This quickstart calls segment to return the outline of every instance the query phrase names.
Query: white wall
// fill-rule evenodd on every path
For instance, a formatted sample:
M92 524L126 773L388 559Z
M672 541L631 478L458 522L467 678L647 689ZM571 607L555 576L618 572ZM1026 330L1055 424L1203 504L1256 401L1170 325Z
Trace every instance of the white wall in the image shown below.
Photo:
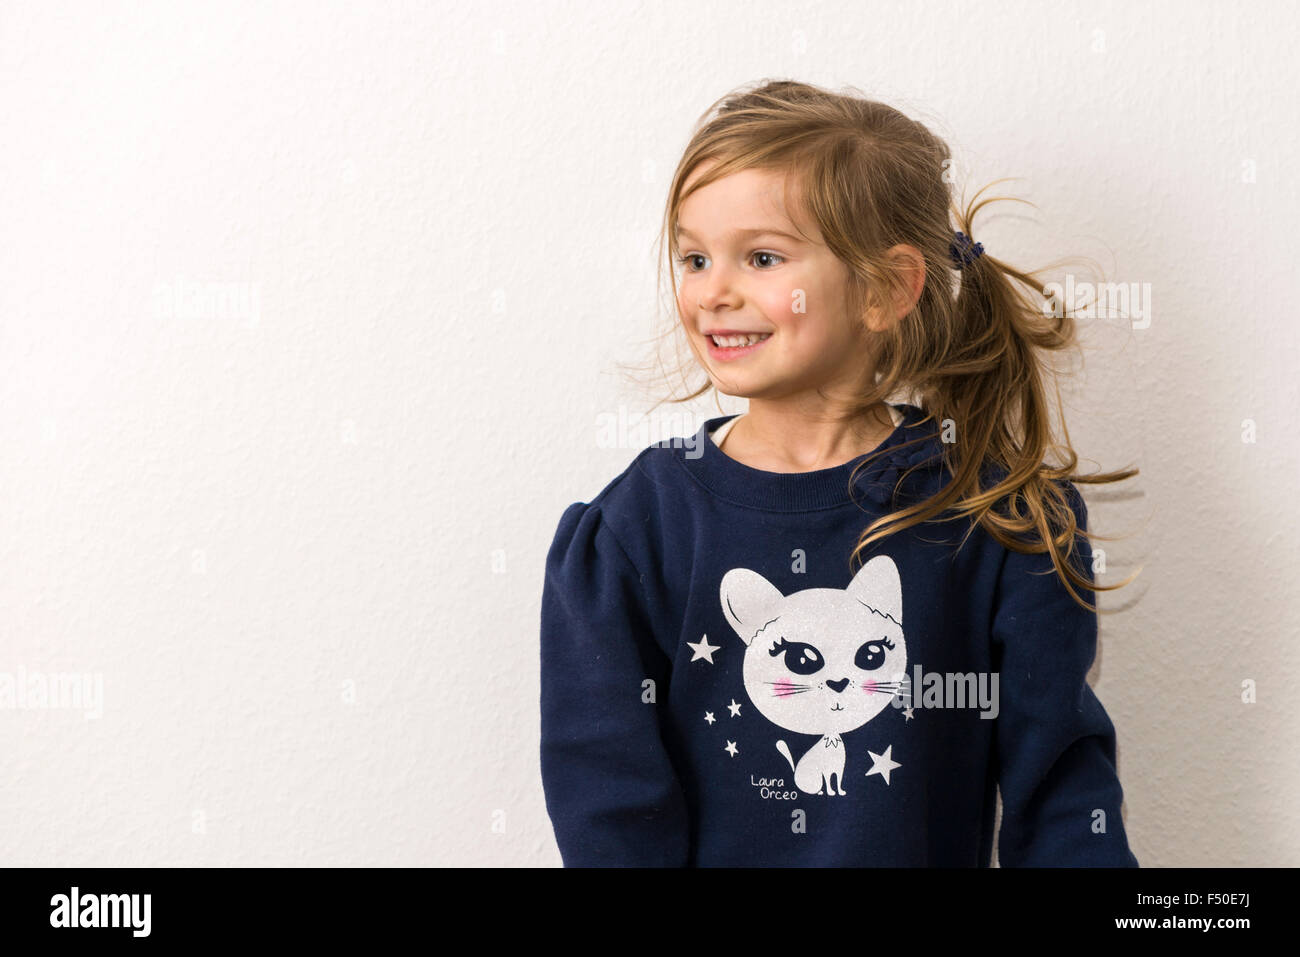
M648 406L614 371L656 327L652 241L674 163L699 112L732 86L771 75L856 87L929 121L951 144L971 188L1003 175L1040 210L1010 204L977 235L996 256L1032 267L1073 252L1097 257L1114 280L1151 284L1154 312L1147 329L1113 321L1086 324L1087 371L1070 394L1071 438L1101 467L1140 466L1138 480L1088 495L1094 529L1128 537L1108 545L1112 581L1147 563L1139 583L1108 599L1096 689L1118 725L1128 831L1142 865L1300 865L1296 591L1297 345L1294 279L1296 12L1290 4L1102 3L389 4L62 4L7 3L0 22L0 586L0 673L89 673L102 679L102 714L31 706L0 712L0 863L23 865L356 864L557 864L537 766L537 620L543 560L563 506L593 496L637 451L596 446L597 417ZM235 295L210 315L193 308L193 290ZM1242 680L1258 681L1258 704L1240 703Z

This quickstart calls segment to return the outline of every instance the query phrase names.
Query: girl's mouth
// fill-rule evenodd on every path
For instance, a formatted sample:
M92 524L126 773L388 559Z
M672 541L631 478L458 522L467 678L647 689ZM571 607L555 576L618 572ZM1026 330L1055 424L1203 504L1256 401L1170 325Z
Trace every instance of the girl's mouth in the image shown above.
M726 361L748 355L760 348L771 336L770 332L746 335L706 336L710 356L721 361Z

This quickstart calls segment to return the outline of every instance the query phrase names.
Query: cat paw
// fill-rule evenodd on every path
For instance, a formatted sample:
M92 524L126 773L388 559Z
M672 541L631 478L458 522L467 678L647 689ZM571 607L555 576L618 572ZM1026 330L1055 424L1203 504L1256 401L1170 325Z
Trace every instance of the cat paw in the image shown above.
M847 794L846 790L845 792L842 788L840 789L839 789L837 793L842 796L843 796Z

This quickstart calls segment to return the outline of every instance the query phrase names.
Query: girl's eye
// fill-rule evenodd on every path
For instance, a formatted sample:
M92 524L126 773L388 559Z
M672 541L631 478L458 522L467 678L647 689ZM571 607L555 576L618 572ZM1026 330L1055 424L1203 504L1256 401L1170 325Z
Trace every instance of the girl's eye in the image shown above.
M754 251L750 256L751 261L758 257L764 257L770 263L774 260L777 262L784 262L784 257L777 254L765 251ZM676 258L676 262L681 266L686 267L695 260L708 258L700 254L690 254ZM760 270L770 268L770 266L764 265L760 265ZM694 272L698 269L688 269L688 271Z

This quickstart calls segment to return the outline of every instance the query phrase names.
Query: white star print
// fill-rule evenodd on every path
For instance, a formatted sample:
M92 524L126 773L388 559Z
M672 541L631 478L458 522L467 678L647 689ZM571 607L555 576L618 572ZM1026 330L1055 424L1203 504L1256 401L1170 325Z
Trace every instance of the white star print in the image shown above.
M729 752L733 758L738 754L738 750L734 742L728 740L727 746L723 749Z
M715 722L715 718L712 712L706 712L704 720L711 725Z
M735 702L733 697L729 706L728 707L733 717L740 715L740 705Z
M905 709L903 713L905 717L905 720L910 721L914 716L913 712L913 708L909 706L909 707Z
M702 659L713 665L712 653L722 648L720 646L713 646L708 644L707 634L704 634L700 642L694 643L687 643L694 653L690 661Z
M887 786L890 782L890 771L902 766L898 763L893 761L891 757L892 745L889 745L883 755L867 750L873 761L873 767L865 774L868 776L878 773L882 775Z

